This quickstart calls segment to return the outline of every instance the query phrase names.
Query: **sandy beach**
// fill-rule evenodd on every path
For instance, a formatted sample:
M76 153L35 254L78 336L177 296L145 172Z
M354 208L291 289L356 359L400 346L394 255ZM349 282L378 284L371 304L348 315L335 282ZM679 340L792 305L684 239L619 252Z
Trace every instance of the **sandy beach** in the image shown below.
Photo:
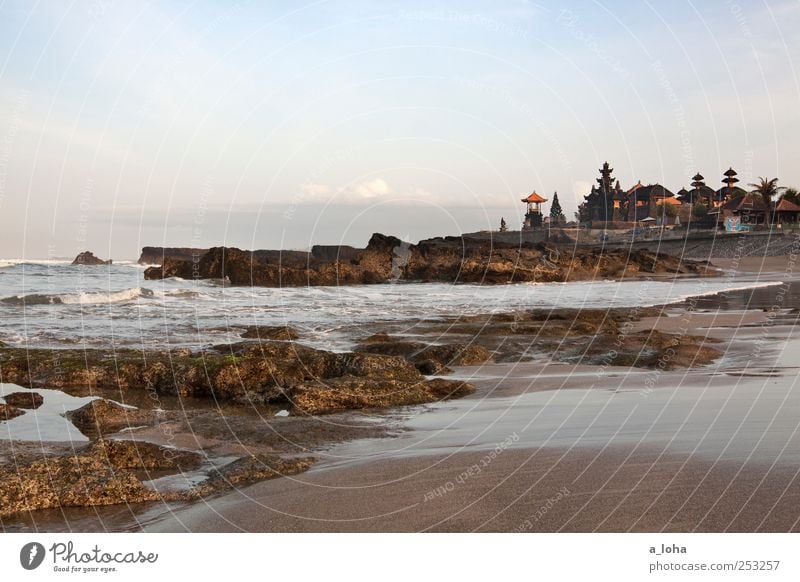
M791 467L723 462L716 464L685 455L669 454L645 448L613 446L605 448L548 448L504 451L485 466L486 454L482 452L378 461L347 468L311 471L299 479L288 478L260 484L177 512L146 527L145 531L398 532L434 531L559 532L647 532L800 531L800 483L797 470ZM472 475L477 465L481 472Z

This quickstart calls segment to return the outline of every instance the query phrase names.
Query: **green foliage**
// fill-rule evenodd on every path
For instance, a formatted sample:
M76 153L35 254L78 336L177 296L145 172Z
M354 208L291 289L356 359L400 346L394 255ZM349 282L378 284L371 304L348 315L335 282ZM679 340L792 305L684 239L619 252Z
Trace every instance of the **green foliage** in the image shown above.
M556 191L553 197L550 210L550 217L552 222L565 221L562 208L558 199L558 195Z
M701 218L705 217L708 213L708 207L701 203L695 203L692 207L692 215L696 218Z
M675 217L678 213L677 208L672 204L665 202L659 202L656 209L658 217Z
M785 188L777 186L778 178L771 179L759 177L758 182L749 184L753 189L752 193L760 195L768 204L771 204L774 199L779 192Z
M794 188L790 187L785 189L783 194L781 197L782 200L786 200L795 204L798 204L798 200L800 199L800 192Z

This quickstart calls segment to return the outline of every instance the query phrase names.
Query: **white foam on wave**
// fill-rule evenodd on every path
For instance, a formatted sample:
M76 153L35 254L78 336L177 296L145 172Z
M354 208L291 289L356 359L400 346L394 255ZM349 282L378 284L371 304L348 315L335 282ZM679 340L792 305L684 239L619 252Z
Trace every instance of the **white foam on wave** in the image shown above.
M43 305L81 305L102 304L121 303L136 300L140 298L154 298L153 290L138 287L109 292L84 292L60 294L39 294L17 295L0 299L0 303L12 305L26 306Z
M130 301L145 297L153 297L154 293L149 289L138 287L112 292L85 292L59 295L60 302L64 304L71 305L78 304L82 305L91 304L101 304L118 303Z
M68 259L28 259L12 258L10 259L0 259L0 268L6 268L15 267L19 265L55 266L69 265L72 261Z

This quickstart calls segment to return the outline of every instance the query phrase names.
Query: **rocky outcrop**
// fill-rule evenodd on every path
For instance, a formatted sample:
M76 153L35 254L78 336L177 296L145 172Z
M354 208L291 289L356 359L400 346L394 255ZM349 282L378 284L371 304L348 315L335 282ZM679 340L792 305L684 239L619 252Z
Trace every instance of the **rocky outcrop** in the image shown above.
M244 331L240 336L244 339L256 339L265 340L288 341L293 341L300 338L300 334L293 328L289 326L251 326Z
M116 469L134 470L183 471L195 470L201 465L203 458L198 452L167 447L147 442L128 440L97 440L90 450L90 454L103 458Z
M197 263L185 260L170 258L166 258L157 266L152 266L145 269L144 274L144 279L154 279L177 278L187 279L197 278L196 275L200 273L197 269Z
M0 422L8 420L24 414L24 411L11 405L7 404L0 403Z
M323 383L306 383L296 387L292 392L292 400L296 408L308 414L319 414L344 410L420 404L460 397L470 394L475 390L473 386L464 382L439 379L427 380L423 378L411 383L398 380L389 379L379 382L371 381L365 377L343 376L330 379Z
M6 404L19 408L26 409L38 409L43 403L43 398L38 392L15 392L6 395L3 397Z
M308 457L285 457L263 454L249 455L219 467L210 466L201 452L167 447L147 442L128 440L99 440L74 450L74 443L56 447L18 445L2 454L0 465L0 518L19 513L42 509L100 506L137 503L160 500L164 501L191 500L256 481L294 474L307 470L315 459ZM198 471L207 475L205 480L190 488L168 488L157 491L148 481L162 476L187 471Z
M88 251L84 251L77 255L71 264L74 265L93 266L108 265L112 265L112 260L103 260L95 256L92 252Z
M162 247L144 246L142 250L137 264L144 265L161 265L167 260L172 260L192 262L196 261L206 253L208 249L193 248L185 247Z
M423 281L457 283L559 282L600 278L626 279L661 274L708 275L709 267L707 263L686 260L645 250L576 248L572 245L539 244L514 244L460 237L437 238L425 240L413 245L391 236L374 233L365 249L346 247L317 247L310 253L270 251L246 251L234 248L218 247L212 248L196 262L174 259L165 260L161 266L148 269L145 273L147 279L174 277L209 279L224 279L235 285L266 286L271 287L386 283L393 281Z
M428 375L439 375L449 373L448 366L466 366L483 364L492 360L492 352L485 347L472 343L430 344L393 337L386 334L381 333L371 336L356 346L356 351L365 353L401 356L413 364L422 373Z
M315 459L308 457L294 458L288 459L273 455L259 454L234 461L221 468L213 470L207 481L201 484L196 490L196 494L207 494L233 487L241 486L258 481L297 474L309 469Z
M416 404L464 394L471 390L471 386L455 383L446 391L441 384L430 385L412 364L399 357L361 353L334 353L284 341L244 342L198 353L117 351L113 360L100 350L60 350L56 357L51 351L10 348L0 348L0 372L5 381L27 386L106 388L121 390L137 389L184 396L207 397L250 404L266 404L279 403L298 412L319 413L354 408ZM148 418L139 416L141 412L101 400L69 413L69 418L83 431L103 433L138 424L147 424Z
M126 428L147 425L153 423L153 414L149 411L126 407L104 399L96 399L76 410L68 411L65 415L84 435L92 437L115 433Z
M76 455L46 457L25 463L15 462L0 467L0 517L31 510L74 506L97 506L148 501L159 499L157 492L145 487L132 472L115 468L105 456L91 449Z

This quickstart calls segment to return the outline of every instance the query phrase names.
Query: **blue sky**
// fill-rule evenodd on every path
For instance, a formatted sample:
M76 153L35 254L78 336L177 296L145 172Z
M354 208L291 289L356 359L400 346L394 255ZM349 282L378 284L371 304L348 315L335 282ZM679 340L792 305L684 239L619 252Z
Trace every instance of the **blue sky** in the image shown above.
M86 248L120 259L134 257L143 244L303 248L319 243L363 244L373 230L414 238L496 227L502 215L514 227L522 219L520 197L534 189L548 197L556 190L570 216L606 158L623 186L657 181L676 191L698 170L714 185L730 165L748 182L759 176L779 176L782 184L799 186L800 84L793 59L800 55L800 2L613 2L537 3L520 0L492 2L119 2L96 0L89 2L0 2L0 256L68 256Z

